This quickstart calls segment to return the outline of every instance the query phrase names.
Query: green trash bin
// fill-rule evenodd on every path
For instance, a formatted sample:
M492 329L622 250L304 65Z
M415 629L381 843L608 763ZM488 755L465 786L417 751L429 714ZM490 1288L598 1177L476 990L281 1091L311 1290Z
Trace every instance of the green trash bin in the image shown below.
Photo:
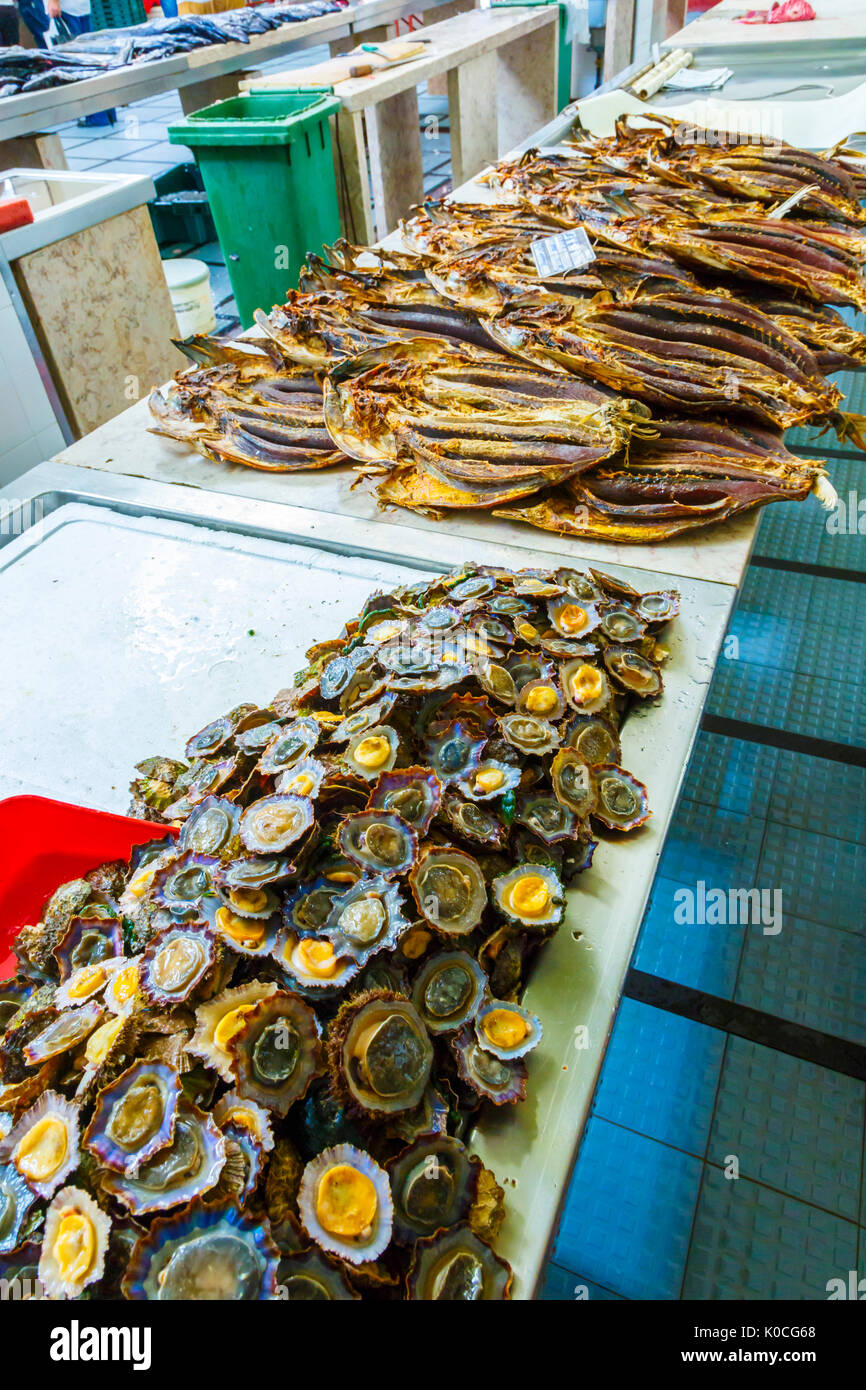
M328 120L341 104L330 89L254 92L218 102L169 127L169 141L192 148L202 177L242 323L247 328L257 308L269 311L274 304L283 302L288 289L295 287L305 254L339 238L340 222Z

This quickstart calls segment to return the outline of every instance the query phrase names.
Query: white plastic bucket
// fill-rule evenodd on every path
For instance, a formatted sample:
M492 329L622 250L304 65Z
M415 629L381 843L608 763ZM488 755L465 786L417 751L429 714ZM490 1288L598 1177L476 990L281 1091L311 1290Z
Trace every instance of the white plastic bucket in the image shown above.
M210 276L208 267L204 262L190 258L163 261L163 268L176 318L180 337L186 338L195 334L207 334L213 332L217 326L210 286Z

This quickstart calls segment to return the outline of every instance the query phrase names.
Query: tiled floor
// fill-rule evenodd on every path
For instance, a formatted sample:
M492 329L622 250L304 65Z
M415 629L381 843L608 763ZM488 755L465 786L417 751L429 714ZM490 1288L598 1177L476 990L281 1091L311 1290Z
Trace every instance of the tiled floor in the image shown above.
M866 1047L866 756L864 577L866 536L828 530L826 513L812 502L767 508L730 629L740 648L719 663L707 708L718 717L742 722L744 737L703 731L698 739L633 959L638 969L770 1015L771 1047L626 997L621 1004L541 1295L547 1299L827 1299L829 1280L866 1268L866 1177L864 1173L865 1081L845 1071L832 1043L824 1066L795 1055L798 1028ZM758 921L690 925L676 921L683 888L694 898L700 879L709 888L780 890L778 919L768 930ZM862 456L838 447L828 470L840 496L862 487ZM839 377L853 411L861 409L863 382ZM818 457L825 453L802 432L791 432L797 449Z

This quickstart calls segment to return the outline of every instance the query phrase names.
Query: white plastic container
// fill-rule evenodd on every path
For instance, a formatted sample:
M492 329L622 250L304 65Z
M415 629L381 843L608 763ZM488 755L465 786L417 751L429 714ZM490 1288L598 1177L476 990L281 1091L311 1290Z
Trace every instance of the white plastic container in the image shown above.
M184 338L197 334L208 334L216 329L216 320L210 286L210 276L208 266L200 260L189 258L162 261L163 267L177 321L179 336Z

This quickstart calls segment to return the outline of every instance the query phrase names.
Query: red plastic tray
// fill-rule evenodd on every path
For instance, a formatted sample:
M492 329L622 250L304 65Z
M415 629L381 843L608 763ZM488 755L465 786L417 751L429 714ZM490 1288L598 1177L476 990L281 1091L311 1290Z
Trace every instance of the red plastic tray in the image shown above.
M14 197L0 200L0 233L16 228L33 223L34 216L28 200L22 197Z
M44 904L58 886L111 860L128 859L135 846L175 832L168 826L89 809L37 796L25 795L0 800L0 979L5 979L15 972L16 963L10 948L20 927L38 922Z

